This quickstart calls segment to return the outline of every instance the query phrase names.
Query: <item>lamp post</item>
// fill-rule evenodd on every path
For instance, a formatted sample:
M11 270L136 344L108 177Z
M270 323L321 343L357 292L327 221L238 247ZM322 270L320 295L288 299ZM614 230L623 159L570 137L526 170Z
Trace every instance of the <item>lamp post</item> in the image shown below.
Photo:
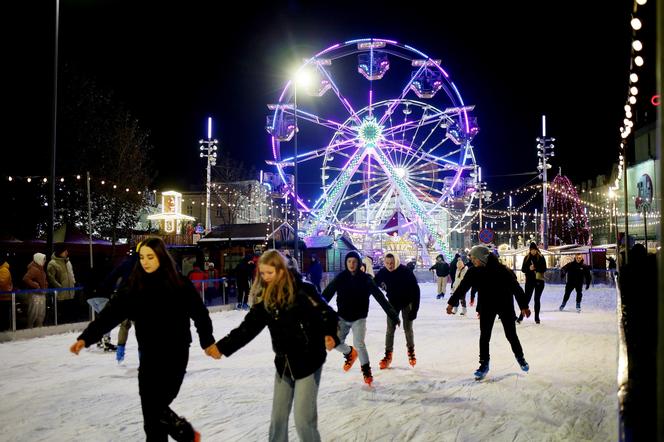
M541 170L541 176L543 183L543 188L542 186L543 196L542 223L542 241L544 250L548 249L548 235L547 202L547 170L552 166L546 161L551 157L555 156L553 150L555 146L554 144L549 144L554 142L556 138L546 137L546 118L544 114L542 117L542 136L536 139L539 160L538 169Z
M211 182L211 167L216 165L217 152L218 148L218 139L211 139L212 124L212 120L210 116L208 119L208 128L207 139L203 139L199 140L200 158L207 158L206 177L206 218L205 225L206 233L211 232L210 204Z
M512 210L512 197L510 194L509 199L509 218L510 222L509 235L509 248L512 249L512 239L513 231Z

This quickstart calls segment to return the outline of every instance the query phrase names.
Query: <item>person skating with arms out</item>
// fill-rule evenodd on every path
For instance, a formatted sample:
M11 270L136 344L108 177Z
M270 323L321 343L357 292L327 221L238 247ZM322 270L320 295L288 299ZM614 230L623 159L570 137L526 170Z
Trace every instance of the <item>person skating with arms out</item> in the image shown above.
M530 313L524 292L512 271L500 263L495 255L485 246L474 246L469 253L474 266L468 270L465 276L448 301L447 313L452 314L453 308L457 306L461 297L472 287L476 287L478 291L477 309L480 323L479 357L480 365L474 374L477 380L483 379L489 371L490 352L489 351L491 335L496 316L500 318L507 339L521 369L527 372L530 365L525 361L524 353L516 332L514 305L515 298L523 315L529 317Z
M338 316L318 293L315 287L302 279L295 269L289 270L287 259L276 250L268 250L258 260L259 276L255 280L251 290L255 300L242 323L216 344L222 355L229 356L250 342L267 326L270 332L275 357L274 362L276 368L272 412L269 433L269 441L288 441L288 424L291 408L294 408L295 429L301 441L321 441L317 425L317 398L323 364L327 353L340 343L337 336Z
M583 285L585 280L585 289L588 291L592 277L588 266L584 264L583 254L576 254L575 259L561 268L561 276L563 279L567 276L563 300L559 308L560 311L563 311L572 291L576 289L576 309L579 314L581 310L581 303L583 295Z
M177 441L200 441L200 436L187 420L175 414L170 405L179 392L186 370L192 338L190 319L194 321L199 337L200 344L207 355L217 359L221 357L215 345L209 313L191 282L177 272L175 263L160 238L153 237L143 241L139 247L139 264L132 272L128 282L89 325L70 348L77 356L82 349L99 340L101 336L127 318L134 320L137 340L141 354L138 372L138 386L144 420L144 428L147 441L167 441L169 435Z
M414 367L416 362L414 343L413 321L417 318L420 302L420 289L414 274L399 262L398 256L389 252L385 257L385 266L375 275L375 283L386 290L388 300L397 312L401 312L403 328L406 339L409 364ZM379 369L386 369L391 365L393 354L394 336L395 330L398 324L388 316L385 343L385 355L379 364Z
M395 323L400 324L398 314L393 308L370 276L359 269L361 261L359 253L351 250L345 257L345 263L346 269L337 275L324 290L322 296L329 302L336 293L337 297L337 311L340 318L338 336L341 343L335 348L345 356L344 371L349 371L358 356L360 360L361 368L365 383L371 385L373 378L368 354L365 343L366 331L366 319L368 315L370 296L374 297L382 307L388 317ZM353 346L345 345L345 338L352 329L353 335Z

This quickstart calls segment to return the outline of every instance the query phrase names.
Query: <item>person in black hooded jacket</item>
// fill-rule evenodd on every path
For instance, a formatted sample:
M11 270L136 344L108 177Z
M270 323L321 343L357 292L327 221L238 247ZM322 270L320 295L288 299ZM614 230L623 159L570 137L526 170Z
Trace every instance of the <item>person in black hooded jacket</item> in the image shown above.
M255 301L241 324L216 344L222 355L229 356L250 342L267 326L270 332L275 357L274 362L276 370L269 440L288 441L288 423L291 407L294 407L295 427L301 441L320 441L317 423L317 398L323 364L327 353L340 343L337 334L338 315L331 309L312 284L304 281L298 273L289 270L286 258L277 250L269 250L262 255L258 262L260 276L255 279L252 289Z
M580 314L581 308L581 303L583 295L583 285L585 280L585 289L588 291L592 277L588 266L584 264L583 255L579 254L575 254L575 259L561 268L561 279L567 277L563 299L561 304L558 310L563 311L570 296L572 291L576 289L576 309Z
M190 281L178 273L174 262L161 238L153 237L142 242L138 250L140 266L136 266L129 279L128 284L124 285L70 347L70 351L78 355L81 349L99 340L103 334L128 318L135 322L136 337L141 355L138 373L139 389L144 420L144 429L148 441L166 441L169 435L177 441L190 441L199 440L200 436L185 419L176 415L169 406L178 393L186 371L191 340L190 319L194 320L201 346L209 357L220 358L212 332L212 325L207 308Z
M388 252L385 256L385 266L375 275L375 283L387 291L387 299L397 312L402 312L403 328L405 333L409 363L413 367L417 364L414 349L414 342L413 321L417 318L420 302L420 289L415 275L403 265L399 263L399 256ZM388 368L392 361L394 338L394 333L398 324L388 316L385 343L385 355L379 364L380 369Z
M400 324L398 313L393 308L370 276L359 269L361 261L359 253L355 251L349 251L345 258L345 265L346 269L337 275L324 290L322 296L329 302L336 293L337 297L337 310L340 318L339 325L339 339L341 343L335 349L345 355L344 371L349 371L359 354L360 363L365 382L370 385L373 381L369 358L365 343L366 329L366 319L368 315L370 296L375 298L392 321ZM343 342L351 329L353 333L353 346L349 346Z
M480 366L475 373L476 379L482 379L489 370L489 364L490 356L489 347L492 331L496 316L500 318L504 329L505 335L510 344L517 361L523 371L529 371L529 365L525 360L523 350L517 335L515 322L514 301L515 297L523 316L530 317L530 312L524 292L517 280L514 272L499 262L497 257L484 246L474 246L470 252L470 257L474 265L468 271L448 301L447 314L453 314L453 308L458 306L459 301L471 287L476 287L478 291L477 310L480 321Z
M525 276L525 292L528 304L534 292L534 303L535 323L540 324L540 309L541 305L540 301L544 288L545 282L544 275L547 270L546 260L539 250L536 243L530 242L529 251L523 261L521 270ZM517 323L521 323L523 319L523 313L517 319Z

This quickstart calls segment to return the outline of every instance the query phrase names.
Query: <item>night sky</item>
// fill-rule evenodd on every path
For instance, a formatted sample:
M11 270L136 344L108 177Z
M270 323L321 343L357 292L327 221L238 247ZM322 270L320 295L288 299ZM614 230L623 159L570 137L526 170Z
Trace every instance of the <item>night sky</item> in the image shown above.
M548 134L557 138L554 168L576 181L608 173L617 158L619 132L627 89L630 38L629 17L631 2L571 1L524 2L524 7L502 2L420 2L372 8L351 3L335 2L312 6L296 1L270 3L262 6L254 2L234 2L240 11L231 14L227 2L209 1L178 2L177 7L166 2L122 1L62 1L60 15L60 64L71 64L120 98L150 132L158 175L154 188L177 187L184 190L203 181L203 161L198 156L198 139L205 137L207 116L213 117L215 124L213 137L218 138L225 153L259 169L269 169L264 160L270 157L269 137L265 130L266 104L276 101L293 65L334 43L364 37L390 38L411 45L442 61L467 102L474 105L481 129L473 144L489 188L499 191L524 185L531 176L500 177L534 171L537 164L535 140L541 129L541 114L547 114ZM19 96L14 103L1 174L48 174L54 7L34 6L21 12L11 54L16 60L12 72ZM20 147L27 143L35 154L28 158Z

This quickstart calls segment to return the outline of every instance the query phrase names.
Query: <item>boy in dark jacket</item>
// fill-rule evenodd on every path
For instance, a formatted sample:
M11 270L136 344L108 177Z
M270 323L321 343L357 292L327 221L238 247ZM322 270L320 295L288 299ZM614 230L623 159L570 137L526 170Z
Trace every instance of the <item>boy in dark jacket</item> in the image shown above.
M329 302L336 292L337 296L337 310L340 318L338 336L341 343L334 348L345 356L344 371L349 371L359 354L360 363L365 383L371 385L373 379L368 354L365 343L366 329L366 320L369 308L369 301L371 295L377 300L387 315L393 322L400 323L398 314L384 296L371 277L366 273L359 270L361 259L359 253L355 251L350 251L345 258L346 269L337 275L324 290L322 296ZM345 339L351 329L353 333L353 346L345 345Z
M561 268L561 277L564 278L567 274L567 280L563 300L559 308L560 311L563 311L572 291L576 289L576 309L579 314L581 310L581 304L583 293L583 284L585 279L586 290L588 290L591 280L591 275L589 267L584 264L583 256L581 254L577 254L574 260Z
M489 362L490 358L489 347L492 330L496 316L500 317L506 337L510 344L517 361L523 371L529 371L529 366L525 359L516 331L513 297L515 297L521 311L527 318L531 315L524 292L512 271L500 263L496 257L484 246L474 246L470 252L470 257L473 263L473 267L469 268L465 276L448 301L447 314L453 314L453 308L458 306L459 300L471 287L478 287L477 311L480 319L480 367L474 373L476 380L484 379L489 370Z
M420 289L414 274L399 262L398 256L388 252L385 256L385 266L375 275L375 283L387 291L387 299L397 312L401 312L407 345L408 356L410 365L414 367L417 363L414 351L414 343L413 322L416 318L420 302ZM385 343L385 355L379 364L380 369L384 369L390 366L392 359L395 329L398 324L388 316Z

